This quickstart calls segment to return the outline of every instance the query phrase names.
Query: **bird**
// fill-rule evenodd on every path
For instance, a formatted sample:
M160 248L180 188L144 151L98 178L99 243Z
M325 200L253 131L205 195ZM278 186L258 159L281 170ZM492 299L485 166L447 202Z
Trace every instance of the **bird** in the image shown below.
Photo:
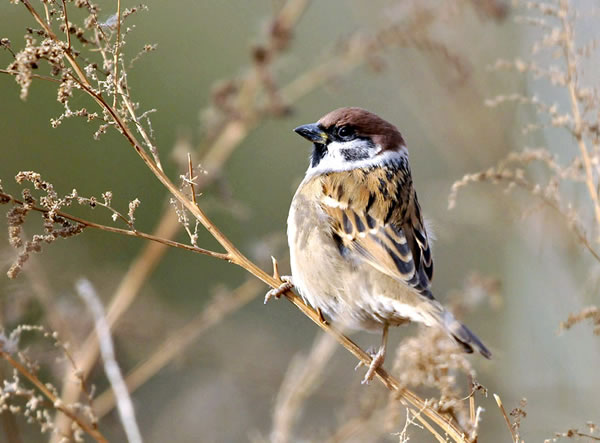
M407 148L403 137L395 126L373 113L359 107L344 107L329 112L316 122L294 128L295 132L312 143L309 166L292 200L287 221L287 234L290 253L291 276L283 276L281 286L268 292L264 302L292 288L323 317L347 328L382 333L381 344L376 352L371 352L372 360L361 383L369 383L385 360L389 327L415 322L443 329L465 352L472 353L474 349L489 360L491 353L476 335L464 325L434 297L431 288L433 265L431 241L413 184Z

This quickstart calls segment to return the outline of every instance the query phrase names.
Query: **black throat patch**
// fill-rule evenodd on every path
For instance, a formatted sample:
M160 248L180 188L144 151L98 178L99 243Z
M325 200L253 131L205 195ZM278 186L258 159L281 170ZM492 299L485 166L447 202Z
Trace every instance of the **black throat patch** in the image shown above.
M327 153L327 149L326 145L319 143L314 143L313 146L313 150L311 154L311 167L316 167Z

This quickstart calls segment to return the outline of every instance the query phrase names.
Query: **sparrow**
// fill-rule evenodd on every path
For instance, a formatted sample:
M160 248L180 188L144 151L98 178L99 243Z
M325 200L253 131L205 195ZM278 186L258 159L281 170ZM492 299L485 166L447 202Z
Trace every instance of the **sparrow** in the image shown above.
M415 322L442 329L469 354L475 350L490 359L491 353L478 338L435 299L431 291L433 261L430 240L412 180L407 149L403 137L396 127L373 113L357 107L344 107L328 113L316 123L299 126L293 130L313 144L309 167L293 198L287 221L287 233L290 252L292 277L285 278L281 288L268 292L266 300L294 286L302 298L322 315L348 328L382 333L381 345L376 353L372 353L372 359L363 381L368 384L385 359L389 327Z

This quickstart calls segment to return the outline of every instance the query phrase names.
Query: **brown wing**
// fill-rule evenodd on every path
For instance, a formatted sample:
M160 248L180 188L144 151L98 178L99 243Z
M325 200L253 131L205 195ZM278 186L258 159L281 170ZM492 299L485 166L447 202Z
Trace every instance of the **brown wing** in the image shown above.
M433 273L433 262L427 234L423 224L420 208L412 184L408 169L388 167L369 171L362 170L330 174L322 179L322 208L331 217L332 235L339 243L341 253L353 252L364 261L383 273L413 288L427 298L431 298L430 283Z

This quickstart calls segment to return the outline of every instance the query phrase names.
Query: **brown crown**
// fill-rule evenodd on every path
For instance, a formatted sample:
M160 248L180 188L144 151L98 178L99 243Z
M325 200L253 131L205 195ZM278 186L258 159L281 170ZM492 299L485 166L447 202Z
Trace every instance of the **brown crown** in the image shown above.
M351 125L360 136L371 137L374 143L380 145L383 150L395 150L405 145L404 139L396 127L373 113L361 108L355 107L344 107L332 111L321 118L318 123L326 129L336 126L338 127L346 125Z

